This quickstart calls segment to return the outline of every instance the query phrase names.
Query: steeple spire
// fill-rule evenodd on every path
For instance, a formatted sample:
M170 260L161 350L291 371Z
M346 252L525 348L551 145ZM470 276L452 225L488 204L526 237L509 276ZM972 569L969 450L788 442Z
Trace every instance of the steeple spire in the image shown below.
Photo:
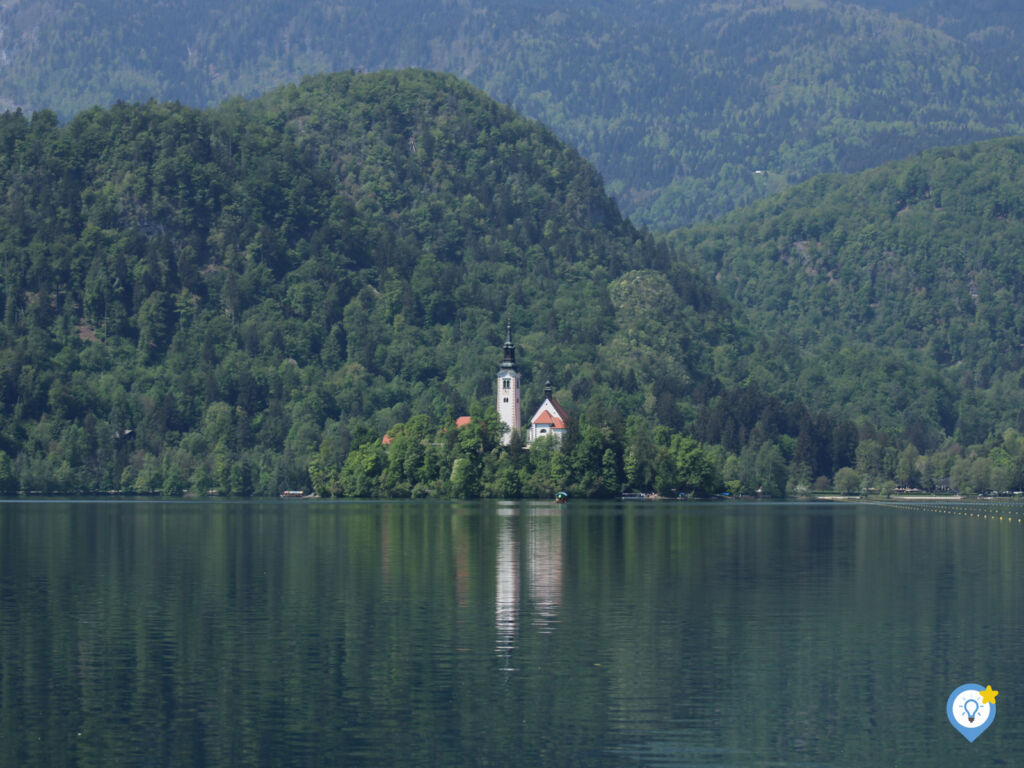
M503 360L499 367L502 369L518 370L515 359L515 346L512 340L511 323L508 317L506 331L507 329L506 340L503 346Z
M497 377L497 409L500 420L507 428L502 437L502 443L507 446L512 439L512 435L519 432L521 423L521 409L520 376L515 359L515 346L512 341L511 322L508 317L506 327L506 340L503 346L503 360L500 365Z

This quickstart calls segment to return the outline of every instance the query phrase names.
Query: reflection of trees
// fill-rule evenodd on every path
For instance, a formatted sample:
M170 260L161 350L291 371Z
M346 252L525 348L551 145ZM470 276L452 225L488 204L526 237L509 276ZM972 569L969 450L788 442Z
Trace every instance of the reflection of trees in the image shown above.
M473 764L602 765L603 747L628 748L733 755L733 764L801 756L820 763L841 744L851 764L893 764L898 743L875 712L895 680L915 702L934 699L935 676L954 675L958 649L973 648L993 679L1012 679L1014 656L1004 649L1018 635L1023 565L1005 523L908 513L888 515L863 506L818 513L727 508L677 514L572 505L565 514L524 502L502 517L485 505L179 505L12 505L0 512L0 765L388 764L455 765ZM937 717L917 735L922 745L946 725ZM623 751L611 751L607 764L622 764Z
M562 599L562 568L563 564L562 535L563 518L556 508L535 510L525 518L526 535L527 578L533 624L542 632L551 632L557 627L559 611Z

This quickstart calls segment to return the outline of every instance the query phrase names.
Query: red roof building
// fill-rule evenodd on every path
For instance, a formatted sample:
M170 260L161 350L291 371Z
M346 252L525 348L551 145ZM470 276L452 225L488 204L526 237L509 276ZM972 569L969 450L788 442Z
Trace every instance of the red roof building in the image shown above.
M545 399L528 423L526 431L526 443L530 444L540 438L552 435L560 440L565 433L567 417L565 412L554 397L550 381L545 383Z

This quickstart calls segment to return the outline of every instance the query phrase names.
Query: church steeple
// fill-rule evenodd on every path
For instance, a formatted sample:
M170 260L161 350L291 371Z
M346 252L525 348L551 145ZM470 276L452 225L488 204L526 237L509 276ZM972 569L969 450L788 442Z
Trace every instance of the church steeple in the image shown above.
M513 433L520 431L521 417L521 394L520 375L515 358L515 346L512 341L510 317L506 326L506 340L503 346L503 359L500 364L497 379L497 411L501 420L508 428L502 439L503 444L508 445Z
M515 346L512 340L510 317L507 321L507 329L506 340L503 346L503 351L504 355L502 363L500 365L501 369L517 370L515 358Z

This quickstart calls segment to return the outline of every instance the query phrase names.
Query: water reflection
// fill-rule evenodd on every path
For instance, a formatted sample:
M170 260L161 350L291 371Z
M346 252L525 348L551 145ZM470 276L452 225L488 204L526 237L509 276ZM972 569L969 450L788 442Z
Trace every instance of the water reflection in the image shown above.
M530 508L525 519L527 544L526 548L528 591L532 608L532 624L538 631L544 633L551 632L557 625L562 595L564 554L562 544L563 517L557 505Z
M520 598L520 558L518 536L518 519L514 517L504 516L499 519L496 561L496 585L495 608L496 652L501 660L505 671L512 671L511 658L519 628Z
M556 504L505 504L497 507L498 525L495 576L496 589L495 608L496 652L503 661L503 668L512 672L511 659L523 614L528 616L532 626L541 633L551 632L557 624L562 595L563 563L562 533L563 521L561 510ZM521 597L528 596L528 605L524 608Z
M488 504L0 504L0 766L255 766L672 765L953 767L966 763L1024 765L1024 730L1008 705L982 739L970 746L945 723L943 706L950 689L965 681L991 683L1010 700L1024 685L1018 646L1024 631L1024 526L869 507L616 505Z

